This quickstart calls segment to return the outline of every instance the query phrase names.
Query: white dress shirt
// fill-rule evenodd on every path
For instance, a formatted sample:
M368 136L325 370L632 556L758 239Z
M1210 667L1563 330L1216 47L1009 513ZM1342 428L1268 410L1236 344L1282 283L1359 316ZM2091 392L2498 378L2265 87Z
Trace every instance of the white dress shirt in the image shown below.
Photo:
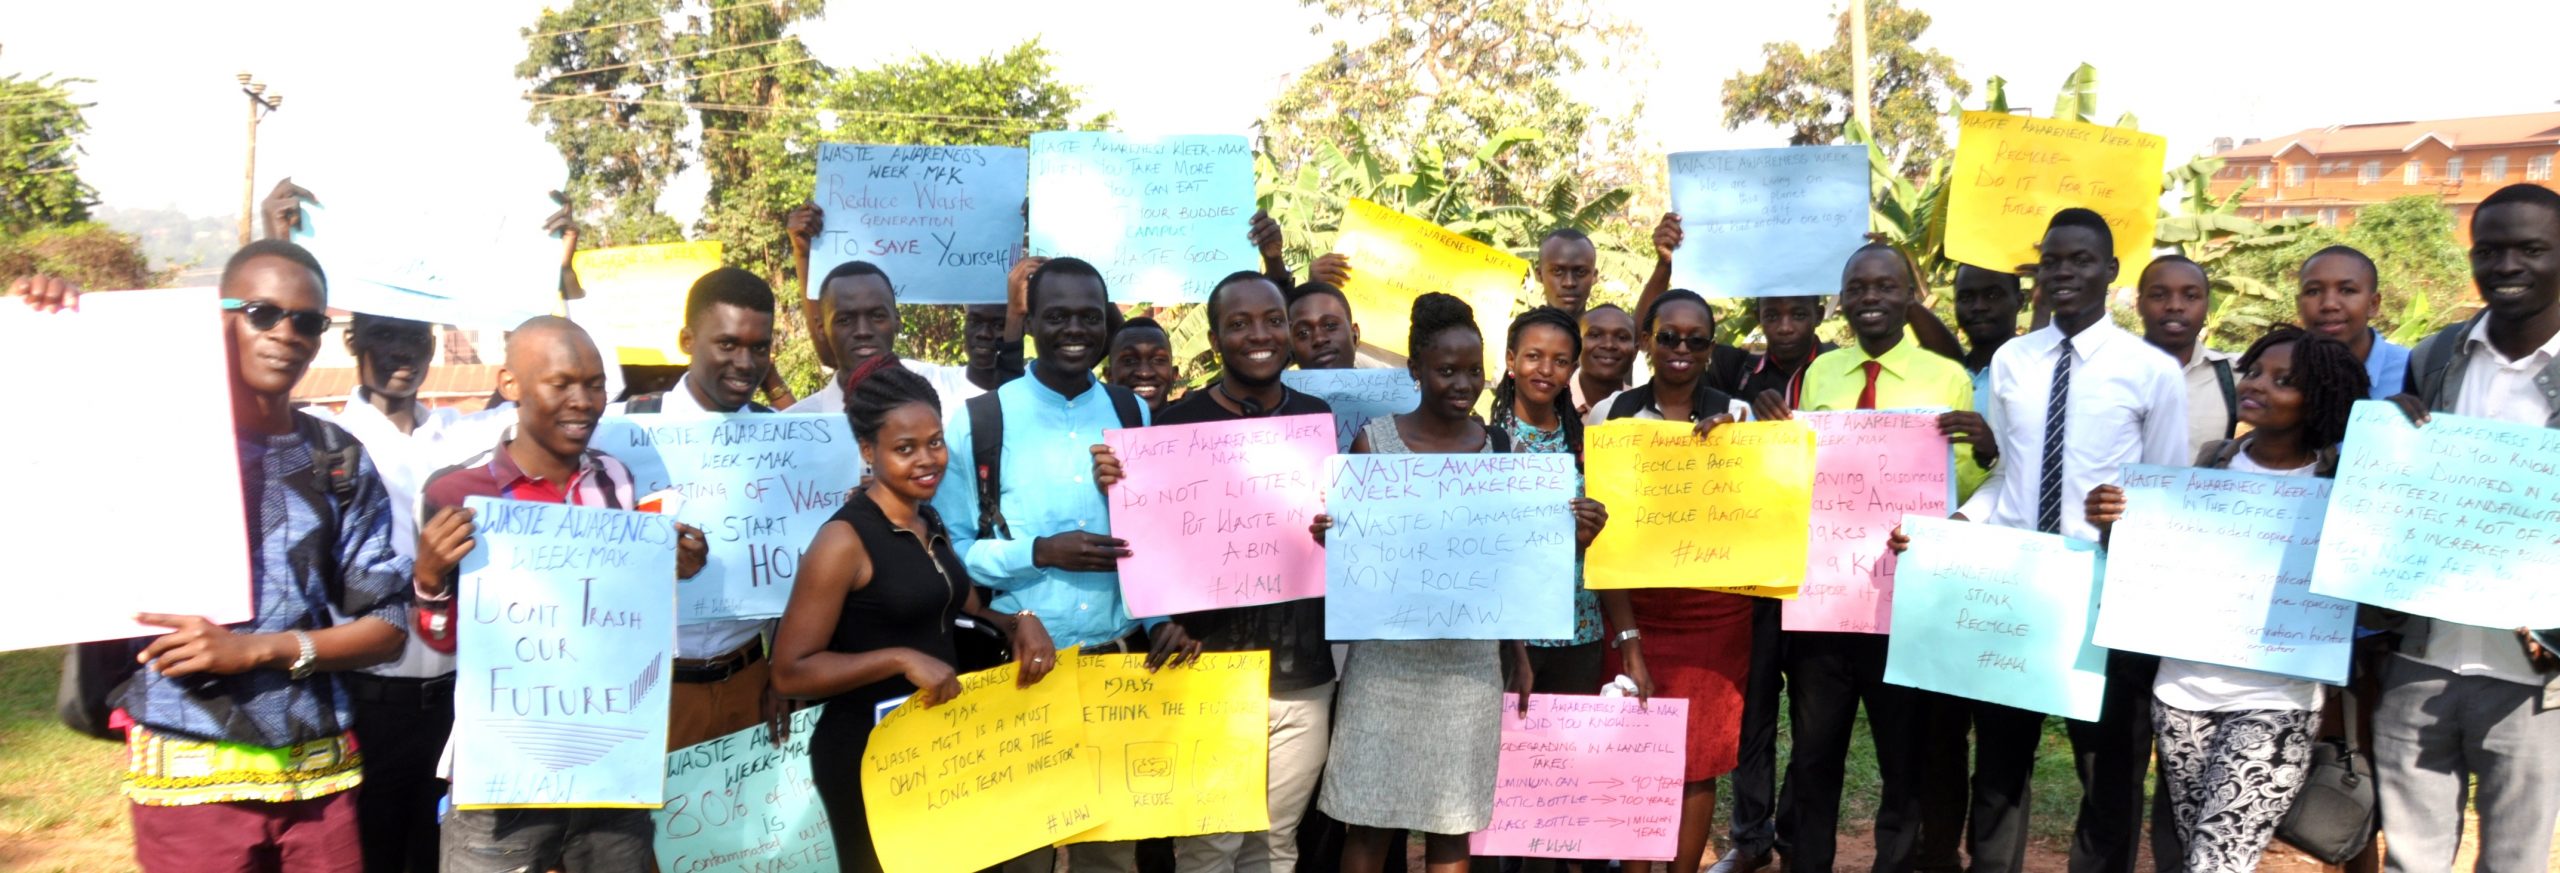
M2103 318L2071 339L2074 357L2069 377L2062 452L2060 534L2095 543L2099 534L2086 520L2084 499L2097 485L2117 483L2124 464L2184 465L2194 457L2187 449L2187 387L2176 360ZM2047 407L2063 335L2057 326L2050 325L2002 345L1991 362L1988 399L1976 398L1998 444L2000 461L1960 510L1968 519L2024 530L2037 529Z
M2188 439L2190 460L2207 443L2224 439L2234 428L2233 406L2223 393L2220 378L2213 365L2217 361L2231 362L2235 395L2238 377L2236 356L2199 345L2195 348L2193 359L2181 367L2188 394Z
M2460 415L2538 426L2547 423L2554 407L2533 379L2560 354L2560 333L2521 358L2508 359L2488 341L2487 327L2490 317L2483 317L2462 341L2472 347L2452 413ZM2479 675L2530 686L2542 686L2546 681L2533 670L2511 628L2485 628L2414 617L2410 620L2433 621L2423 654L2414 657L2422 663L2462 675Z
M755 619L713 619L679 625L676 657L683 659L705 659L727 654L756 639L766 626L767 621ZM690 388L688 373L664 393L661 408L661 413L709 413L696 399ZM607 415L627 415L627 401L612 403L606 410ZM730 412L748 412L750 407L743 406Z
M302 413L335 424L361 443L386 489L392 516L392 546L398 555L415 558L417 539L417 516L423 483L438 470L461 461L494 443L514 416L465 415L453 409L418 403L413 414L415 426L406 434L368 400L364 389L360 386L344 402L343 409L335 412L320 406L305 407ZM365 668L364 672L387 677L422 679L453 673L455 656L429 648L416 634L409 634L397 659Z
M969 379L966 366L942 365L902 358L898 361L904 368L925 378L937 391L945 418L960 414L958 410L964 402L986 392ZM839 379L831 374L823 388L801 399L785 410L796 413L842 413L846 402Z

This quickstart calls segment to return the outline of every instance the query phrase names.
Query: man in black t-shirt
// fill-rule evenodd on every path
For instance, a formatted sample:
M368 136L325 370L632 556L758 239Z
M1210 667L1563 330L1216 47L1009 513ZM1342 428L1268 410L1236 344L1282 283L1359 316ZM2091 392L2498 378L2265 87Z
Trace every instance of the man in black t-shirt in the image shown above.
M1324 632L1323 599L1310 598L1282 603L1217 609L1172 617L1206 651L1270 651L1268 806L1272 828L1263 833L1233 833L1177 838L1175 851L1184 869L1292 869L1298 856L1297 827L1309 804L1327 755L1336 668ZM1165 407L1152 421L1155 425L1190 424L1275 416L1332 414L1324 400L1286 387L1279 378L1291 359L1290 311L1281 289L1261 273L1239 272L1219 282L1204 304L1222 367L1222 379ZM1117 460L1104 451L1098 456L1097 482L1116 482Z

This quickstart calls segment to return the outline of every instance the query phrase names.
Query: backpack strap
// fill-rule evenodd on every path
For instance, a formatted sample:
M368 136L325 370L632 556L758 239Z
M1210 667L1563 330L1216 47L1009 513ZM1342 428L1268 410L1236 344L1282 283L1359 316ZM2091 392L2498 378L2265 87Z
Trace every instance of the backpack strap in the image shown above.
M1509 431L1503 427L1488 425L1486 429L1487 447L1492 453L1507 454L1514 452L1513 442Z
M2228 441L2236 435L2238 408L2238 401L2232 363L2229 359L2213 359L2208 362L2213 370L2221 392L2226 412L2226 422L2223 438Z
M361 473L361 463L364 453L360 442L333 423L308 415L295 415L295 428L308 447L311 455L311 485L315 491L328 494L340 501L352 499L356 491L356 477Z
M625 402L625 414L656 414L663 410L664 392L651 392L630 397Z
M2448 326L2422 340L2412 354L2413 368L2410 382L2403 389L2416 394L2429 409L2449 408L2449 400L2444 394L2454 359L2463 341L2479 317L2485 314Z
M1002 515L1000 506L1002 467L1003 419L998 392L991 391L966 400L965 409L971 428L971 444L975 466L978 502L977 539L1012 539L1009 527Z
M1124 429L1132 429L1146 426L1147 422L1141 410L1141 401L1134 393L1120 386L1103 383L1097 383L1105 392L1113 407L1119 422Z
M333 423L308 415L295 415L293 424L309 455L309 467L301 473L283 477L287 487L320 515L320 523L311 536L290 545L289 552L301 553L320 571L327 602L307 604L315 615L327 615L331 606L349 614L367 610L347 608L344 575L337 562L340 552L338 534L356 496L364 455L361 443Z

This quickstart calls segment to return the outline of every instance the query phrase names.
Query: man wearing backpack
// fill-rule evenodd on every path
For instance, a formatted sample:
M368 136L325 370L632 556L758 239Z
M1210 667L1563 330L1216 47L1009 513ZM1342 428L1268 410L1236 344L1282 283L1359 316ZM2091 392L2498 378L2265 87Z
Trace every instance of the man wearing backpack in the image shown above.
M955 550L976 582L998 592L991 605L998 612L1031 614L1041 619L1059 650L1081 646L1086 653L1149 651L1151 668L1196 657L1200 645L1161 617L1144 623L1151 633L1141 637L1121 598L1116 561L1129 553L1126 541L1113 537L1104 493L1094 479L1094 458L1106 429L1141 427L1149 422L1143 403L1127 390L1104 384L1094 377L1119 311L1108 300L1104 278L1089 264L1076 258L1051 258L1029 277L1026 299L1035 353L1027 374L971 401L946 425L949 470L968 472L944 483L932 503L949 525ZM1134 842L1079 844L1069 852L1074 870L1134 870ZM1046 870L1043 849L1015 862L1025 869ZM1022 669L1043 673L1055 665L1032 663Z
M2382 819L2389 835L2384 865L2394 873L2450 870L2462 830L2467 780L2479 820L2478 873L2517 873L2547 869L2560 803L2560 668L2560 629L2488 628L2411 616L2399 625L2396 655L2385 661L2374 717L2374 760ZM2515 184L2492 193L2473 211L2470 259L2475 283L2485 305L2483 313L2431 335L2413 352L2404 393L2393 398L2419 426L2434 411L2560 429L2560 194L2534 184Z
M173 630L155 639L93 645L118 649L131 674L106 693L111 725L126 730L126 779L137 865L147 871L255 869L361 871L354 788L361 782L350 696L337 674L390 659L402 649L409 604L409 561L394 552L387 494L356 440L331 424L292 413L291 392L310 364L328 327L325 273L307 251L289 242L265 240L244 247L227 262L220 280L238 452L243 480L255 617L239 625L218 625L202 617L144 614L141 621ZM76 306L76 291L60 280L39 277L18 281L12 290L41 312Z

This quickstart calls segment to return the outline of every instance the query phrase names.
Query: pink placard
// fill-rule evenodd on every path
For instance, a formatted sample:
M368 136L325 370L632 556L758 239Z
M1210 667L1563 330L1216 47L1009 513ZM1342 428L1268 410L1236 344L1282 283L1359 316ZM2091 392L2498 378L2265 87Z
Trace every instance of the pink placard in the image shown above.
M197 615L228 625L253 618L238 436L234 432L223 318L213 288L92 292L81 297L78 311L39 315L15 297L0 297L0 403L13 414L0 421L0 467L13 493L0 504L0 529L9 532L11 583L0 583L21 605L0 615L0 650L164 634L169 629L136 623L136 612ZM136 526L135 511L144 504L177 510L168 523ZM146 390L149 402L104 402L100 392Z
M1337 449L1330 415L1300 415L1105 431L1105 440L1121 463L1125 478L1111 488L1108 499L1113 535L1128 541L1131 555L1119 562L1123 598L1133 616L1148 617L1317 597L1325 594L1325 556L1308 531L1313 516L1322 511L1321 475L1324 459Z
M1885 543L1904 514L1946 516L1953 498L1952 454L1937 426L1937 413L1846 411L1799 413L1796 417L1816 429L1817 443L1807 574L1796 599L1784 605L1783 626L1786 630L1884 634L1890 631L1895 560Z
M1687 700L1658 697L1643 705L1633 698L1532 694L1526 717L1519 713L1516 696L1506 696L1492 819L1486 828L1469 835L1473 855L1667 861L1676 854L1686 748Z

